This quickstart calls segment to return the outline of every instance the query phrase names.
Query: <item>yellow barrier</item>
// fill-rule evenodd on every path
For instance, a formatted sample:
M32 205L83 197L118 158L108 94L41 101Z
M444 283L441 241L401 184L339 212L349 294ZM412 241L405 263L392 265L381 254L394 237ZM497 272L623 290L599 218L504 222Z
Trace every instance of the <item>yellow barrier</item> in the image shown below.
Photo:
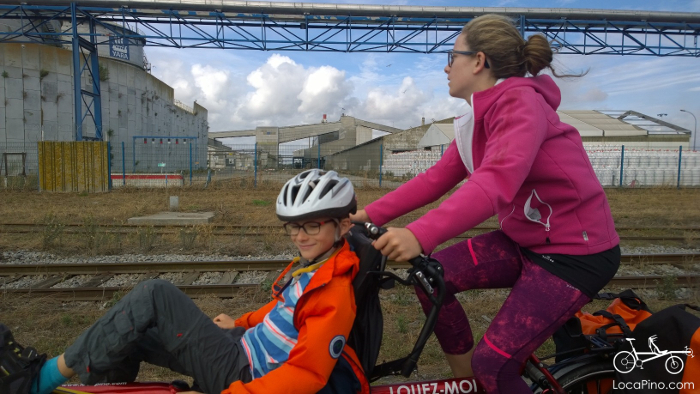
M105 192L109 190L108 156L108 142L74 142L42 141L38 142L40 187L42 191L63 192Z

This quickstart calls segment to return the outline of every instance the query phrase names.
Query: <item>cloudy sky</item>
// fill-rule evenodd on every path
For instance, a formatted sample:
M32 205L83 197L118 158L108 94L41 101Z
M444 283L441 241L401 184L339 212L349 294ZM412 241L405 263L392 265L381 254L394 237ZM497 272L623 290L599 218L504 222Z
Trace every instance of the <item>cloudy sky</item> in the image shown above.
M366 120L404 128L419 125L423 116L427 121L455 116L464 112L465 101L448 97L446 76L443 71L446 59L445 54L438 54L278 52L244 51L205 49L179 49L148 47L147 53L154 75L174 87L176 99L191 104L195 99L209 110L210 131L251 129L263 125L286 126L320 122L323 114L327 114L329 121L337 121L342 113ZM666 114L663 119L691 130L695 127L693 117L679 109L685 109L700 117L700 58L661 58L642 56L560 55L555 57L555 65L561 71L579 72L589 70L585 77L557 81L564 95L560 109L635 110L651 116ZM700 12L700 0L617 0L613 1L591 0L499 0L487 2L467 1L390 1L356 0L341 3L483 7L543 7L611 9L689 12ZM226 143L250 143L249 139L226 139Z

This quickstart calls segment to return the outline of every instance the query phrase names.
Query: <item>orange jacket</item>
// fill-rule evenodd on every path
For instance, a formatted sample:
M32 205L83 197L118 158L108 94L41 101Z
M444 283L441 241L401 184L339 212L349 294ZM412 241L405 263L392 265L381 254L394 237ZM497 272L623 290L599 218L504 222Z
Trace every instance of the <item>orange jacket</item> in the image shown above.
M300 393L316 393L326 385L337 360L331 357L330 348L331 341L340 334L347 340L355 319L356 311L354 292L352 282L359 268L359 261L355 253L349 250L349 246L346 241L343 246L326 261L315 273L299 299L294 312L294 324L299 333L297 343L291 351L288 360L281 366L262 377L245 384L241 381L236 381L220 394L256 393L263 394ZM236 326L241 326L248 329L262 322L264 318L275 306L280 299L279 294L273 291L273 300L256 311L245 314L235 321ZM363 394L369 393L369 385L365 378L354 350L346 345L342 354L352 367L361 383ZM294 266L294 261L279 275L272 289L281 289L285 275Z

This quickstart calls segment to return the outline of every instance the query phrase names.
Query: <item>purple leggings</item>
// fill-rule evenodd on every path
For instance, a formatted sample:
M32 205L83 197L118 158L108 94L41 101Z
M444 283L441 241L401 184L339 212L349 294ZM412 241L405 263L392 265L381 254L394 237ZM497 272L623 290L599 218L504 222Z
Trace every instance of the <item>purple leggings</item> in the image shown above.
M537 265L521 254L517 244L499 230L458 243L431 255L444 266L447 293L434 331L444 352L448 354L463 354L472 349L474 341L468 319L461 305L453 294L471 289L512 288L512 291L475 349L472 364L475 375L487 393L532 393L520 376L520 369L528 357L569 318L590 300L586 295L566 282ZM426 314L432 305L421 291L416 291Z

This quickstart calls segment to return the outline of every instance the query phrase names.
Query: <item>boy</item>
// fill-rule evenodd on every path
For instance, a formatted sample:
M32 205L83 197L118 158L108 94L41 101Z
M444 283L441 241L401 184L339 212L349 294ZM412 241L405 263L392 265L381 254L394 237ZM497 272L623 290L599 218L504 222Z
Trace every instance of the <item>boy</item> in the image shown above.
M278 196L276 212L300 254L277 279L272 288L273 300L266 305L235 320L223 313L211 321L188 297L169 282L150 280L139 284L82 335L61 355L46 362L32 385L31 394L48 394L77 373L84 384L135 380L142 360L192 377L207 394L264 393L370 392L354 351L344 345L356 317L352 281L358 269L358 259L342 236L352 227L348 214L356 212L356 200L352 184L332 171L325 172L315 169L300 173L286 183Z

